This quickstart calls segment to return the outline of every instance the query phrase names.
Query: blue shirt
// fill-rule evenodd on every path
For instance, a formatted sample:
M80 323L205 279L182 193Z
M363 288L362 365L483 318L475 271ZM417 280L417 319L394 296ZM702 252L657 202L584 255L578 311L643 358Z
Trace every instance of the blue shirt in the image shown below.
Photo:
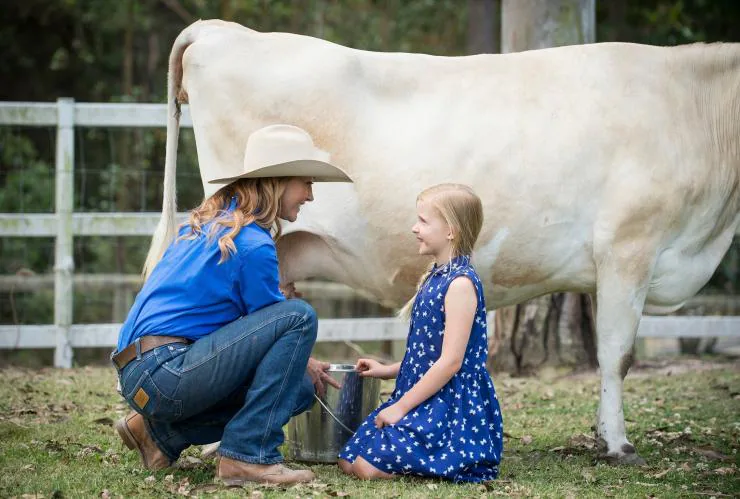
M202 226L202 232L196 239L176 239L168 248L141 289L120 331L117 348L121 351L139 337L146 335L164 335L182 337L194 340L209 334L240 317L285 299L280 292L276 248L269 231L253 223L243 227L233 241L238 251L219 264L221 252L218 246L218 237L228 228L222 228L218 235L208 238L211 222ZM180 227L179 235L190 234L190 226Z

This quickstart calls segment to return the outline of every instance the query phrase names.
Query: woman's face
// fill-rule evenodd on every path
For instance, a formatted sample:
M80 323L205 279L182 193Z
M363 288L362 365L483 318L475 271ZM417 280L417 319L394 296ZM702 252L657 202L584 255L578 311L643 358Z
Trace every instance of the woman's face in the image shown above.
M293 177L287 182L285 190L281 198L281 208L278 214L279 218L292 222L296 221L300 207L306 202L313 201L312 187L313 181L313 177Z

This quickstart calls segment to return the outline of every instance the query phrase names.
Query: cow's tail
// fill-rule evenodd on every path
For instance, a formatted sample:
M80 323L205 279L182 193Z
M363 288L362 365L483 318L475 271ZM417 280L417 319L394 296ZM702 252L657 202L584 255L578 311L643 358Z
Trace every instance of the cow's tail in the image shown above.
M200 20L182 31L174 42L169 59L167 95L167 129L164 176L162 214L160 220L153 236L143 269L143 275L146 280L156 265L160 261L165 250L174 239L176 234L176 174L180 116L181 112L180 104L187 102L187 96L182 88L183 67L182 60L184 52L195 39L199 30Z

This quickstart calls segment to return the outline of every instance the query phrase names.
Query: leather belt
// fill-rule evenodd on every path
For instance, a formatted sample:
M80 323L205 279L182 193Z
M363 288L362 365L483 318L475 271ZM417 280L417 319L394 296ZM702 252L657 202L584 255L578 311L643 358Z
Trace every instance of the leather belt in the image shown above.
M140 344L140 352L142 354L158 347L174 343L180 343L191 344L192 340L180 337L153 335L141 336L138 340ZM112 357L112 362L121 370L131 361L135 359L137 355L136 346L136 341L117 354Z

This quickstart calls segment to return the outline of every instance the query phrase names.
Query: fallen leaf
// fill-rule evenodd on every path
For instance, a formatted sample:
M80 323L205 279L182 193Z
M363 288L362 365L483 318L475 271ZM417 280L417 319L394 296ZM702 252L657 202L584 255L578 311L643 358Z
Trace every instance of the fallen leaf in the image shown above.
M550 451L548 452L559 452L564 450L567 448L564 446L558 446L548 450Z
M107 417L104 417L96 419L92 422L103 425L111 426L113 425L113 421L111 418Z
M586 470L581 470L581 474L584 479L589 483L593 483L597 480L596 479L592 473Z
M250 497L256 499L260 499L264 497L264 493L258 490L254 490L250 495Z
M202 460L196 457L192 456L186 456L179 460L176 466L181 469L192 469L197 467L203 464Z
M145 483L150 484L156 482L156 477L152 475L149 476L144 479L144 481Z
M592 450L597 447L597 440L592 436L582 433L573 436L569 438L568 443L569 447L581 449Z
M108 489L103 489L103 490L100 495L101 499L110 499L111 497L110 493Z
M656 474L650 476L653 478L657 479L662 478L666 475L671 471L671 467L667 469L662 471Z
M64 450L64 446L62 445L58 442L54 440L48 440L50 441L46 441L44 445L47 450L57 452L61 452Z
M96 454L101 454L103 453L102 449L96 446L85 446L75 455L79 458L87 457Z
M681 467L682 470L686 472L691 472L691 468L689 464L686 462L684 462Z
M528 445L532 443L533 439L534 438L530 435L525 435L521 437L521 441L523 445Z
M429 488L431 490L436 490L438 489L438 485L434 483L429 483L428 485L427 483L427 488Z
M723 475L728 475L736 473L737 470L733 467L722 467L714 470L715 475L716 474Z
M35 470L35 465L31 464L27 464L22 467L21 470L26 471L31 471Z
M184 478L183 480L178 483L177 494L186 496L190 495L190 485L189 480L188 478Z
M699 454L709 459L714 460L726 461L731 459L730 457L719 452L711 448L697 448L693 450Z
M332 497L348 497L351 495L348 493L343 491L339 491L329 490L326 494Z
M217 485L213 484L202 485L194 488L190 492L199 494L202 493L210 494L218 492L221 488Z

